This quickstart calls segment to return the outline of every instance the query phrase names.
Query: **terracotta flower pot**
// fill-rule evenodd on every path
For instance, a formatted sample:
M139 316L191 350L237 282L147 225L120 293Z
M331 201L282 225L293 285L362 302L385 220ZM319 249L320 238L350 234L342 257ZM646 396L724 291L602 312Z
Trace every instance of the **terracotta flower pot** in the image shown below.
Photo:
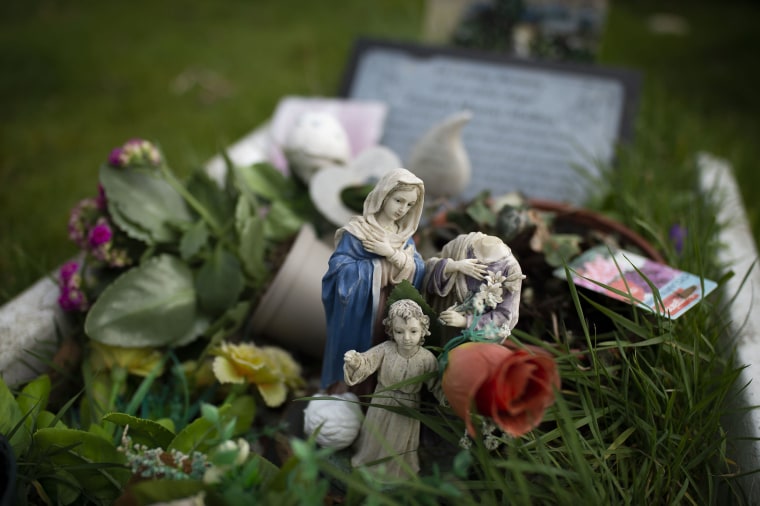
M540 199L529 199L528 204L531 208L545 212L551 212L555 214L555 220L560 224L584 227L606 233L617 235L623 243L637 248L646 256L655 261L664 263L664 259L654 246L641 236L626 226L599 213L588 209L575 207L570 205L553 201Z
M306 225L299 232L284 262L273 279L271 285L261 299L252 316L251 325L255 335L261 335L286 348L318 358L322 356L326 338L326 321L321 299L322 285L322 278L327 269L328 261L333 249L317 238L312 226Z

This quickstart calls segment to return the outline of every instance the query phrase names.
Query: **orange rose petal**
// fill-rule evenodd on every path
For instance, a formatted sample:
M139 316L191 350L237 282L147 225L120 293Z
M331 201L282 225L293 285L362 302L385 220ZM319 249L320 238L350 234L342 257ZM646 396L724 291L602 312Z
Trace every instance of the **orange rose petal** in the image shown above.
M514 437L522 436L537 426L541 421L546 408L554 403L554 389L559 387L559 378L554 360L543 351L539 356L519 349L495 371L494 377L485 383L477 394L479 411L483 414L490 416L502 430Z
M514 352L496 343L465 343L453 349L449 354L449 362L443 376L442 385L443 390L454 412L465 421L468 433L472 436L477 435L471 421L471 405L476 393L484 383L507 357Z

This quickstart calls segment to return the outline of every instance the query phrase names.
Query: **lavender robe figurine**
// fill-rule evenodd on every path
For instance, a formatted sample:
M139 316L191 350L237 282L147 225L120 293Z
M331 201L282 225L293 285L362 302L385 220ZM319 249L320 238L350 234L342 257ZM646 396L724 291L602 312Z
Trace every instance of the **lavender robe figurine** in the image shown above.
M323 279L322 297L327 321L327 337L322 368L321 387L331 393L336 393L346 388L343 382L343 356L349 350L365 351L382 339L382 320L386 299L393 286L407 279L420 289L424 274L424 262L417 251L412 237L418 226L423 207L424 189L422 181L406 169L397 168L384 175L365 199L362 215L353 217L348 224L337 231L335 237L336 249L329 261L328 270Z
M459 236L445 245L439 257L433 257L426 262L426 272L424 287L434 309L440 311L439 318L442 323L458 333L463 329L472 327L474 318L478 318L474 330L487 330L490 337L504 339L510 335L518 320L521 287L524 276L520 267L511 250L500 238L476 232ZM446 337L453 337L452 332L448 332Z

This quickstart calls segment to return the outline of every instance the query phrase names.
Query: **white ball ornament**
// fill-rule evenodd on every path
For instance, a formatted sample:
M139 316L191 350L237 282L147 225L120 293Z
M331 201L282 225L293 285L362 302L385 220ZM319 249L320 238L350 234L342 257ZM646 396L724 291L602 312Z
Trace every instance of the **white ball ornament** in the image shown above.
M342 125L335 116L326 112L310 111L301 115L296 121L288 133L283 146L283 150L290 169L302 180L308 183L313 175L322 168L326 166L345 165L351 157L351 149L347 133Z
M360 431L363 416L359 405L357 396L349 392L348 393L333 395L331 399L313 400L309 402L304 412L304 433L309 438L318 430L315 440L321 447L338 449L338 450L346 448L354 442Z

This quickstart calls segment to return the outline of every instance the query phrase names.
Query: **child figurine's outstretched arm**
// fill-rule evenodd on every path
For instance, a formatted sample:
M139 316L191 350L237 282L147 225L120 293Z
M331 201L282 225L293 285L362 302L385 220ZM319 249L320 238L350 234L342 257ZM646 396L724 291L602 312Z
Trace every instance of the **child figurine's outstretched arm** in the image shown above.
M354 350L350 350L344 354L344 378L345 382L349 387L360 383L366 379L380 368L386 351L385 348L388 343L383 343L374 347L364 353L360 353Z

